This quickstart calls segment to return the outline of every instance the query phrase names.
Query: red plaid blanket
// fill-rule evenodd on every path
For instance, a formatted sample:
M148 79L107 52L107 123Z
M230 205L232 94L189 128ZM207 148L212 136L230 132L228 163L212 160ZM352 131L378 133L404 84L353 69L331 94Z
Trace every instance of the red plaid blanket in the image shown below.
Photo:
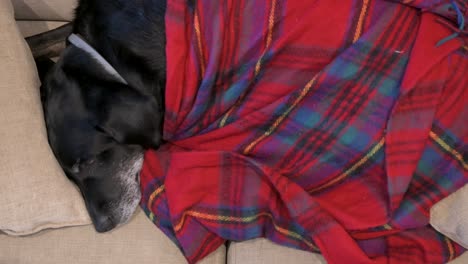
M414 1L412 6L389 1L326 1L168 0L166 19L167 27L167 80L164 136L168 143L158 150L147 152L141 178L143 196L141 205L152 221L178 245L190 263L196 262L228 240L239 241L263 236L282 245L322 253L329 263L445 263L463 252L461 247L429 226L428 220L430 207L468 182L467 168L468 64L465 32L461 24L466 14L466 2Z

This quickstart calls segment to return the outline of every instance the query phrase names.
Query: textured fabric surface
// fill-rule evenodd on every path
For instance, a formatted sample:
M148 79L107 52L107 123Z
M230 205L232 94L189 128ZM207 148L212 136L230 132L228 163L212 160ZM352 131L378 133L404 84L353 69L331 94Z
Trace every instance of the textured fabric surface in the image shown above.
M468 263L468 252L466 252L464 253L452 261L448 263L450 264L464 264Z
M15 13L15 18L19 20L46 20L67 21L71 21L74 16L74 8L76 7L78 0L10 0L13 4ZM4 1L10 1L8 0L1 0Z
M17 21L17 25L21 33L24 37L28 37L34 35L50 30L54 29L67 23L68 22L54 21L28 21L24 20L22 21Z
M264 239L255 239L239 243L234 242L230 244L227 256L227 264L283 264L287 263L294 264L325 264L327 263L320 254L285 247L275 244L268 240Z
M464 249L429 226L429 209L437 202L467 183L466 139L467 93L467 51L460 36L437 46L438 42L453 33L457 23L443 22L450 14L450 1L411 1L417 8L392 1L228 1L198 1L170 0L166 16L167 36L167 63L166 110L164 136L168 143L157 151L148 151L142 173L143 207L149 216L181 249L190 262L195 262L219 246L227 239L236 241L265 237L280 244L310 251L320 251L329 263L445 263L460 254ZM458 6L466 11L465 1L458 1ZM440 12L440 17L429 11Z
M308 252L285 247L273 243L265 239L255 239L239 243L231 243L228 249L227 260L227 264L282 264L286 263L295 264L326 264L326 261L318 254ZM464 264L468 263L468 252L466 252L454 260L448 263L450 264Z
M55 230L48 230L28 237L11 237L0 234L0 263L5 264L136 264L184 264L186 260L177 248L161 231L157 230L142 212L138 211L137 215L127 224L108 233L101 234L96 232L91 225L86 226L66 228ZM199 263L203 264L218 264L225 263L225 247L223 246Z
M48 145L39 93L39 83L33 59L27 46L17 27L13 17L13 10L10 1L0 1L0 109L0 230L13 235L21 235L33 233L46 228L54 228L75 225L81 225L90 223L82 198L71 182L64 175Z
M430 223L434 228L445 235L468 249L468 184L462 188L444 199L431 208Z

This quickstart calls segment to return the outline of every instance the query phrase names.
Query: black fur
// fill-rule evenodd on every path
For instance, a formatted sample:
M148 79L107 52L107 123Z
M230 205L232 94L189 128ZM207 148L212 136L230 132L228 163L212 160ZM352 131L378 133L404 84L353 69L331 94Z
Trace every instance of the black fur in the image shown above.
M135 202L139 197L138 178L134 167L140 163L144 148L158 148L161 143L164 109L165 65L165 34L164 17L166 4L165 0L137 0L133 1L121 0L80 0L73 25L73 32L80 35L109 62L129 84L122 84L109 74L87 53L72 45L68 45L57 62L49 71L43 82L41 89L45 117L50 145L57 159L69 178L78 185L86 202L87 208L97 231L107 231L128 220L128 207L136 207ZM51 63L42 63L46 66Z

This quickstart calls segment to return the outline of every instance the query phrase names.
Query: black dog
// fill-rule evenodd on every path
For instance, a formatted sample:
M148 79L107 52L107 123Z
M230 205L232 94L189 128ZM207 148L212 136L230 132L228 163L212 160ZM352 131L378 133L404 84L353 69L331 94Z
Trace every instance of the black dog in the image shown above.
M84 49L75 43L69 43L63 52L58 62L48 71L41 88L41 93L49 140L52 150L68 177L77 184L85 200L87 208L97 231L105 232L129 220L140 201L139 176L145 148L158 148L161 143L164 109L165 65L165 34L164 17L166 4L165 0L140 0L136 1L118 0L80 0L73 23L73 33L90 46L106 60L117 73L110 71L108 67L88 50Z

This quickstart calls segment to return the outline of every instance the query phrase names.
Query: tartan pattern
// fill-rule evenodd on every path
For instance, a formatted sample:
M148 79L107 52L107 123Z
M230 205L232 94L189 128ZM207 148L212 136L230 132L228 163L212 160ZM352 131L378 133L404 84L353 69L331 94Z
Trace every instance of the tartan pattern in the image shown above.
M444 263L461 254L464 249L430 227L428 221L430 207L468 182L467 167L467 128L464 119L467 114L467 51L462 38L454 39L437 48L434 43L450 34L450 30L437 22L438 16L406 5L389 1L317 1L312 4L306 1L275 0L267 1L228 0L218 1L200 0L196 1L170 0L167 7L167 80L164 137L169 142L156 151L151 150L146 153L141 176L142 197L141 206L150 218L182 251L190 263L195 263L229 239L236 241L264 237L282 245L322 253L329 263ZM432 1L413 1L415 7L446 12L447 2Z

